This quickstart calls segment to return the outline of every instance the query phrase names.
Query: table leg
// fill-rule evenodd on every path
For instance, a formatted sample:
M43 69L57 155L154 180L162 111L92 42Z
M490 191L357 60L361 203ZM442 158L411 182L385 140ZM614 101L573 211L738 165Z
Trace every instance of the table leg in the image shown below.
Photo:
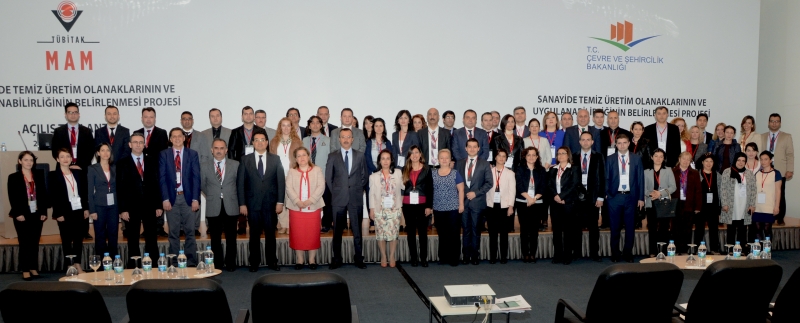
M431 302L429 305L429 323L432 323L433 318L432 313L433 305Z
M510 313L506 313L507 317L507 318L506 322L509 323L510 323Z

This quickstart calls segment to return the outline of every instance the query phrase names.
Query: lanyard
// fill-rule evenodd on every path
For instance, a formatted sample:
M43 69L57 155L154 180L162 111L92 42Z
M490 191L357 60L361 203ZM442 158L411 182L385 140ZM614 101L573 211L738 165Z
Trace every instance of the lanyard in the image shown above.
M497 169L496 184L496 188L499 192L500 179L505 168L504 167L500 167L500 169Z
M711 179L710 180L708 175L707 177L705 171L701 171L701 172L706 180L707 185L709 192L711 191L712 181L711 181L713 178L713 174L710 175Z
M761 175L762 181L761 186L762 190L761 191L763 192L764 185L766 177L767 177L769 172L765 173L762 168L761 172L762 176Z
M668 128L668 125L663 128L663 130L658 130L658 126L656 123L656 128L659 134L658 142L665 141L663 137L664 131L665 133Z
M308 198L310 198L310 183L309 174L312 168L310 166L306 172L301 171L298 167L298 170L301 174L299 190L299 195L302 196L302 186L304 181L305 181L307 189Z
M534 141L533 136L531 133L531 136L528 138L530 138L532 146L536 148L538 151L539 147L539 142L538 137L536 141L535 139Z
M288 150L290 143L289 141L287 145L287 143L282 143L284 147L283 148L284 152L284 156L288 156L287 150Z
M33 201L34 200L36 200L36 195L35 182L31 173L31 178L29 181L28 179L23 172L23 176L26 183L26 187L28 190L29 199Z
M507 153L511 154L514 149L514 137L512 134L512 138L509 141L509 152ZM506 139L508 139L507 137Z
M533 171L531 171L529 181L530 181L530 185L534 187L535 187L535 180L533 175Z
M695 160L696 153L698 149L694 148L690 141L688 145L687 144L687 149L692 155L692 160ZM698 146L697 144L698 148L699 148L699 143Z
M556 133L554 131L553 134L553 138L551 139L548 132L545 132L545 135L549 142L551 146L553 146L555 142L556 137Z
M623 156L625 155L618 155L618 159L623 171L625 171L627 170L627 166L630 160L630 158L623 160Z
M106 176L107 182L108 191L110 194L111 190L110 175L110 167L109 165L109 170L108 175L105 175L105 171L103 171L105 178ZM102 166L101 167L102 169Z
M639 145L638 143L638 139L637 141L633 141L632 139L633 147L634 145L633 149L634 155L637 151L637 149Z
M741 179L741 183L744 184L745 184L745 174L746 170L745 172L739 173L739 175Z
M557 167L558 169L557 175L557 179L559 182L560 184L560 180L563 174L567 167L566 166L562 169L561 167Z
M69 176L65 175L63 175L66 181L70 184L73 196L76 196L75 191L75 182L74 177L71 172Z

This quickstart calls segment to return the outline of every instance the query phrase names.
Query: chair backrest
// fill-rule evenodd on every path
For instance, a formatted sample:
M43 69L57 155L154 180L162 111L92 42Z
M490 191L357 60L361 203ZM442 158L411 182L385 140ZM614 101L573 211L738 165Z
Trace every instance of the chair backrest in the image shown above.
M203 322L232 322L232 317L226 294L220 285L213 280L205 279L187 279L179 280L157 279L149 279L134 283L126 295L127 310L131 323L138 322L171 322L194 321L193 317L202 317Z
M108 310L100 292L90 284L82 282L15 282L0 292L0 311L4 322L9 323L22 322L26 323L33 322L61 322L70 317L75 317L76 310L85 309L91 309L91 315L78 315L89 318L93 322L112 322Z
M765 260L725 260L717 261L708 266L695 287L689 299L687 307L686 322L756 322L765 321L770 303L780 282L782 274L782 269L775 261L763 259Z
M319 272L317 273L289 274L271 274L263 276L256 280L252 288L251 301L252 322L281 322L294 321L317 322L344 322L348 323L352 321L349 290L345 279L336 273Z
M682 271L675 265L667 263L653 263L651 264L616 264L608 267L599 275L587 306L586 317L588 322L670 322L672 315L673 306L680 292L684 276Z
M780 292L776 300L771 321L772 323L793 322L800 322L800 307L797 306L797 300L800 299L800 267L794 271L794 272Z

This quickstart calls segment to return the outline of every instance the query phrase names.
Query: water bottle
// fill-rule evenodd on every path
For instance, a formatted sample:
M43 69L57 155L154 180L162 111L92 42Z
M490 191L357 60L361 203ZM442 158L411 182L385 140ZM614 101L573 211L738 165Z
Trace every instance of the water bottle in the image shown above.
M771 259L771 242L770 237L766 237L764 241L763 242L762 259Z
M753 255L754 259L758 259L760 258L761 250L761 246L760 241L759 239L755 239L755 241L751 248L751 252Z
M214 254L211 248L211 246L207 246L206 248L205 255L205 261L207 270L205 271L208 273L213 273L214 271Z
M184 279L188 279L187 270L187 258L184 252L184 250L180 250L179 255L177 259L179 274L178 278Z
M143 273L144 279L148 279L152 278L152 260L149 255L149 253L144 253L144 257L142 259Z
M108 252L104 253L104 257L102 261L103 268L105 272L105 281L109 281L113 280L113 273L112 262L113 262L109 254Z
M707 248L705 242L706 241L701 241L701 243L699 247L698 248L698 257L700 260L700 266L705 267L706 265L706 260Z
M3 142L1 146L0 144L0 151L5 152L7 151L7 147L5 143Z
M669 240L669 243L667 248L667 252L668 260L670 263L674 263L674 259L676 254L676 247L674 243L674 240Z
M167 260L164 253L160 253L157 261L159 276L160 280L166 278L167 264Z
M113 263L113 268L115 276L115 283L118 284L122 284L124 279L123 277L123 273L124 269L122 259L121 261L120 255L116 255L114 260Z
M737 259L741 257L742 249L741 244L740 246L740 241L736 241L733 250L733 255L734 259Z

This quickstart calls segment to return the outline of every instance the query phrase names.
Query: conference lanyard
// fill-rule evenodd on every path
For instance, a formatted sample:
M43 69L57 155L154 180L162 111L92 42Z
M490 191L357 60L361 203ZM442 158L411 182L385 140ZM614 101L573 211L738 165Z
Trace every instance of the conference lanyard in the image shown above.
M555 142L556 138L556 134L557 133L553 132L553 138L551 139L548 132L545 132L546 137L548 140L551 146L553 146Z
M109 169L108 175L104 174L106 173L105 171L103 172L106 179L107 179L107 185L109 194L111 191L110 174L110 166Z
M539 148L539 142L538 137L536 141L535 139L534 141L533 136L532 134L529 138L530 138L532 146L538 150Z
M500 169L497 170L496 183L496 191L499 191L500 187L500 179L505 168L501 166Z
M762 168L761 172L762 176L761 175L762 180L761 187L762 188L761 191L763 192L765 180L768 175L769 172L765 173Z
M557 179L560 183L560 180L563 174L567 167L566 166L562 169L561 167L557 167L558 169L557 175Z
M658 141L661 142L666 140L663 137L664 131L665 133L668 128L668 126L666 126L662 129L664 130L658 130L658 126L656 123L656 128L659 134L659 136Z
M713 175L712 173L709 180L709 176L706 175L705 171L701 171L701 172L706 180L707 184L708 190L711 191L712 182L710 181L713 179Z
M23 174L24 179L26 182L26 187L28 190L29 200L34 201L36 200L36 196L35 181L34 182L33 177L32 175L30 180Z
M68 184L70 184L71 189L72 193L72 196L77 196L76 192L75 191L75 182L74 177L70 172L70 174L69 176L65 175L63 175Z
M514 137L512 134L512 138L509 141L509 152L510 154L512 150L513 152L514 146Z
M310 181L309 174L312 168L310 166L306 172L301 171L298 167L298 171L301 173L299 192L299 196L302 197L302 189L303 183L305 180L307 191L308 197L310 200Z
M389 176L384 175L382 171L382 175L385 183L385 192L387 196L392 194L391 193L390 186L391 174L389 174Z

